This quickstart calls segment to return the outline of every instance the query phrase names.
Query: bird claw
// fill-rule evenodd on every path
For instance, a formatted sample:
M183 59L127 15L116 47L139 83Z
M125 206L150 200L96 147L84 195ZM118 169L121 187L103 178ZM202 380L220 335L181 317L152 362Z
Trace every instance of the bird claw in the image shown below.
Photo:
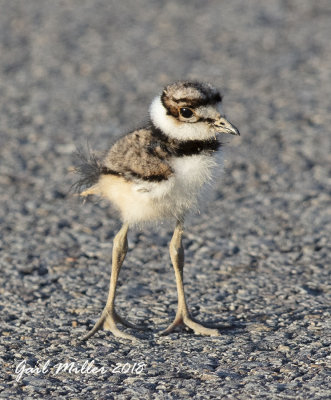
M110 331L114 336L121 338L127 339L133 341L137 341L137 338L134 336L126 333L122 331L117 327L116 323L120 323L126 327L134 329L147 330L147 328L145 327L133 324L127 321L118 315L114 310L110 312L106 310L104 310L101 316L94 326L82 339L83 341L87 340L100 330L103 329Z
M164 336L174 331L174 329L178 326L185 326L191 329L197 334L205 335L210 336L220 336L220 332L216 329L208 328L204 326L196 321L191 317L188 315L184 315L186 316L178 315L180 316L176 316L174 321L164 330L160 332L160 335Z

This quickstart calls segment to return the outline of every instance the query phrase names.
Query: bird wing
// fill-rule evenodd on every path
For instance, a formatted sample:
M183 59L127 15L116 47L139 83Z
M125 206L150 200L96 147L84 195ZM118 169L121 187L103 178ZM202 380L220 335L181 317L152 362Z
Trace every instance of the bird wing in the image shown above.
M118 175L122 176L128 180L135 181L158 182L166 180L174 173L169 163L169 154L152 134L150 129L144 128L135 131L118 140L110 149L103 162L103 166Z

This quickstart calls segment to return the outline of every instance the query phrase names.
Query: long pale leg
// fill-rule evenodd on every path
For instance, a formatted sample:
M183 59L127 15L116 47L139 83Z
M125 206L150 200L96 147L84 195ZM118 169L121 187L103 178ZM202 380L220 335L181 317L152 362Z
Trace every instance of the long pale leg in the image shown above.
M117 282L120 270L126 255L128 246L127 243L127 239L128 225L125 223L115 237L113 242L112 261L112 269L110 281L110 285L107 302L101 316L89 333L83 337L83 340L87 340L102 328L111 331L115 336L135 341L135 337L119 330L116 325L117 321L127 327L138 329L145 329L130 323L119 316L115 311L114 304Z
M168 328L161 332L161 335L165 335L173 331L178 325L184 325L192 329L195 333L204 335L215 336L219 336L219 333L217 329L211 329L204 326L193 320L189 313L185 297L183 281L184 255L184 250L182 245L183 223L178 220L170 244L170 256L174 268L176 280L178 299L178 303L177 312L174 321L168 327Z

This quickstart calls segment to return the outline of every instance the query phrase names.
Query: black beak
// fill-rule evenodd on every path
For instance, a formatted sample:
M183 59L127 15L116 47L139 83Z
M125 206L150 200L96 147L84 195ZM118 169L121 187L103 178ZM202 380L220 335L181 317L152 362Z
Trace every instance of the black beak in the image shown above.
M220 117L214 124L217 129L219 133L226 133L240 136L240 134L239 130L224 117Z

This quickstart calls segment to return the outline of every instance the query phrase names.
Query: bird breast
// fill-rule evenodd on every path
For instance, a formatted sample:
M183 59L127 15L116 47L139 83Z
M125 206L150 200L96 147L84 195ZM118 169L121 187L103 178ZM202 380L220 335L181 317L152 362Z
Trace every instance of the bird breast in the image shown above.
M133 225L142 224L146 222L172 218L181 218L189 210L197 209L198 203L198 196L203 186L211 182L216 169L221 170L220 157L215 157L215 155L198 155L179 157L174 157L170 162L172 168L174 172L172 176L167 179L160 182L151 182L141 181L129 182L120 177L108 175L104 175L100 180L98 186L98 192L111 201L120 212L123 221Z
M175 217L179 217L186 213L189 209L196 209L198 204L198 196L201 190L206 184L211 183L217 168L220 169L222 163L219 156L218 157L207 155L195 155L189 156L174 158L169 162L174 172L172 176L166 180L159 182L143 182L135 185L135 190L139 192L142 196L151 200L151 206L158 209L159 218Z

